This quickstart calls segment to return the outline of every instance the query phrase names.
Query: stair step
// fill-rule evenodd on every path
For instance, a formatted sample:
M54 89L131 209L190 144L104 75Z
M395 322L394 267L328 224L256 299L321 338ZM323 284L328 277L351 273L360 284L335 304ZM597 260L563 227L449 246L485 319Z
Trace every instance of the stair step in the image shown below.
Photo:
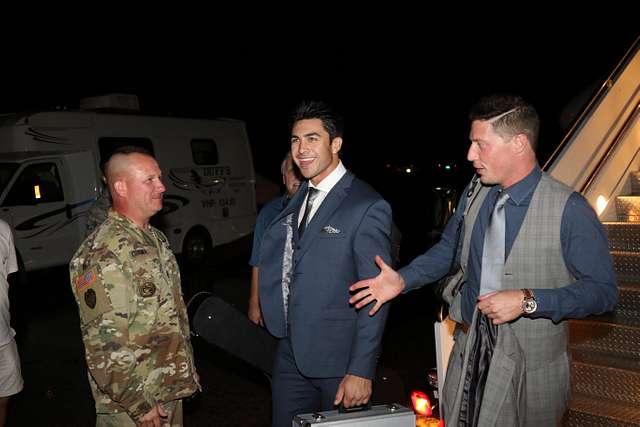
M606 322L614 324L619 324L623 325L640 327L640 287L627 287L619 286L619 301L613 312L610 312L599 315L589 317L590 319L601 322Z
M634 195L640 195L640 172L636 171L637 172L631 172L630 174L632 193Z
M629 312L617 312L606 313L601 315L591 316L589 318L597 321L602 322L626 326L633 327L640 327L640 316L637 311Z
M577 363L596 366L602 368L613 368L626 371L637 374L640 381L640 359L634 356L628 357L610 353L588 350L572 350L571 354L572 358L572 362Z
M631 359L590 352L574 351L572 355L572 369L571 375L574 392L633 404L640 405L640 364L637 359Z
M630 280L623 279L618 277L617 280L617 284L620 289L625 288L637 289L640 290L640 278L637 278Z
M587 351L611 354L621 357L633 358L634 357L640 359L640 326L629 326L605 322L601 322L589 318L581 320L570 320L570 343L572 351Z
M614 251L632 251L636 252L640 251L640 222L635 223L629 222L604 222L603 224L608 234L609 248Z
M640 426L640 407L636 405L623 402L585 395L580 393L573 393L569 405L569 410L563 425L567 427L600 427L604 426L619 427L623 427Z
M618 221L623 221L636 222L640 221L640 196L616 196L616 209Z
M611 254L613 259L614 267L618 278L629 281L640 280L640 253L636 253L628 251L611 250Z
M628 287L630 288L618 286L619 294L619 301L616 307L616 312L617 310L628 311L640 311L640 288Z

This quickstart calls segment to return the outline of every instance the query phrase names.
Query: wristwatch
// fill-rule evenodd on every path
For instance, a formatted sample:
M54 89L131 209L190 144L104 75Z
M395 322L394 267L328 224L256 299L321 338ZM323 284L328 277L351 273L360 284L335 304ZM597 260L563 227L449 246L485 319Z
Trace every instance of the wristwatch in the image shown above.
M522 303L522 309L525 314L531 314L535 312L537 308L537 303L533 291L529 289L520 289L523 293L524 297Z

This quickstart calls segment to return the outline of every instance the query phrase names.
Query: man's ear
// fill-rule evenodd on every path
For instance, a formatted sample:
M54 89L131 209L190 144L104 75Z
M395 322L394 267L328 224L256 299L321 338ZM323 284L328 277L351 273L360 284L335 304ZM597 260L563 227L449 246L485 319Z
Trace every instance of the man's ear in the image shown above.
M127 192L127 188L126 183L122 180L117 180L113 185L115 191L120 197L124 197L125 196Z
M342 145L342 138L340 137L335 137L331 142L331 149L333 154L337 154L340 150Z
M529 143L528 137L524 134L523 133L519 133L514 136L513 143L514 148L516 153L521 153L525 151L530 144Z

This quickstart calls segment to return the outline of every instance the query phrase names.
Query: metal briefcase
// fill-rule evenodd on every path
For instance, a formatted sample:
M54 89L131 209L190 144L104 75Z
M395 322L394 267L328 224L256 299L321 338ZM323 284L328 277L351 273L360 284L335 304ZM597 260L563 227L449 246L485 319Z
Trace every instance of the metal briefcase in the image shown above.
M374 405L370 409L360 411L341 413L337 410L319 412L315 413L303 414L295 416L292 423L292 427L306 427L317 426L328 427L332 426L351 427L415 427L416 423L416 418L414 412L408 408L398 404L389 404L387 405Z

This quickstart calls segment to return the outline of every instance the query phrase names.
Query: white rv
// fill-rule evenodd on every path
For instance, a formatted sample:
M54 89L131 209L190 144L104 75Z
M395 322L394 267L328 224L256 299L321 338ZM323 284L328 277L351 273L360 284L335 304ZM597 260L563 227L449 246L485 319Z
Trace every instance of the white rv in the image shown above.
M126 145L142 146L154 154L162 170L166 189L163 210L151 220L166 233L174 251L196 261L210 247L230 242L253 232L256 213L254 168L244 122L227 119L209 120L146 116L135 113L115 113L97 109L106 106L113 110L118 99L137 106L137 99L120 95L115 97L89 98L84 104L93 108L75 111L64 110L0 115L0 217L12 226L17 250L26 272L67 263L85 237L86 212L101 191L101 165L115 148Z

